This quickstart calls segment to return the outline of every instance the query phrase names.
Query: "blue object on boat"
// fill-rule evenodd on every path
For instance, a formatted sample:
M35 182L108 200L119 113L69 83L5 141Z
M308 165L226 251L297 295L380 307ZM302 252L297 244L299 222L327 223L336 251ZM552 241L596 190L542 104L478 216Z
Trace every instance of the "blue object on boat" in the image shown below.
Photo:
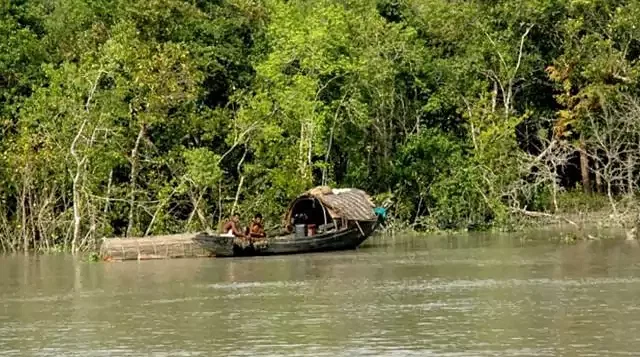
M378 207L374 208L374 213L378 216L378 220L381 222L384 222L386 218L386 214L387 212L385 208L381 207Z

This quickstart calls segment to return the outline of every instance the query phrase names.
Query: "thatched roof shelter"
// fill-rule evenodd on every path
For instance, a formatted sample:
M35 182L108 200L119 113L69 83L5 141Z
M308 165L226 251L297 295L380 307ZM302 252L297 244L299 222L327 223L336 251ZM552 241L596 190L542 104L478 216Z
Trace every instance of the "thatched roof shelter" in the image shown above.
M285 222L289 225L295 214L302 212L308 215L310 222L314 222L318 224L326 223L333 220L360 221L375 221L377 218L374 212L374 205L369 195L362 190L351 188L335 189L325 186L319 186L304 193L297 198L290 204L285 217Z

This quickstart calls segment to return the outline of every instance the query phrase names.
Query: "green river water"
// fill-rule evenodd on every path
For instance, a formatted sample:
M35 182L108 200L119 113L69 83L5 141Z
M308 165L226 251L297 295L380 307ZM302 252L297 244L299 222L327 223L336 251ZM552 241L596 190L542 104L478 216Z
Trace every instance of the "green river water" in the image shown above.
M87 263L68 256L0 256L0 356L421 356L640 356L640 248L637 243L614 240L580 242L572 245L557 244L547 239L524 240L510 235L479 235L451 237L374 237L358 250L349 252L238 259L195 259L110 263Z

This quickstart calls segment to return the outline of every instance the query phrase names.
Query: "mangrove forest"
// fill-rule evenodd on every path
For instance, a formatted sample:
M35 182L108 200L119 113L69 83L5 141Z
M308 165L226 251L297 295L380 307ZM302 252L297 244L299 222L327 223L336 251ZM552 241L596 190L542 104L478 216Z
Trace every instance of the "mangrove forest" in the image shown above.
M607 219L633 231L639 217L640 149L640 1L604 0L341 0L0 0L0 251L65 249L76 252L93 248L100 237L128 237L214 229L230 214L238 211L245 220L260 211L269 226L278 225L289 201L314 186L358 187L372 194L377 202L391 201L390 224L421 230L461 230L494 228L524 217L566 218L576 210L605 210Z

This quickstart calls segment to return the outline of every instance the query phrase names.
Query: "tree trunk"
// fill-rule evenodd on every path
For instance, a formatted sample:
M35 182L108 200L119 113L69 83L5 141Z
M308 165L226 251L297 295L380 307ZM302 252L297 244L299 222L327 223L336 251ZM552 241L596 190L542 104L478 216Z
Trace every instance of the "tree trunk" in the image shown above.
M27 225L26 192L28 185L28 180L25 176L23 184L21 195L21 204L20 202L21 208L21 229L23 241L24 251L28 251L29 247L29 239L26 227Z
M491 113L495 113L496 108L497 104L498 90L498 84L494 79L493 84L493 89L491 94L492 96L492 104L491 109L492 107ZM472 120L471 115L469 119L471 122Z
M240 195L244 180L244 176L241 172L243 163L246 157L248 150L246 146L245 145L245 150L239 162L238 161L237 170L238 174L241 175L239 184L238 185L234 202L231 212L232 217L235 212L239 199L239 195Z
M130 185L130 196L129 205L128 228L127 226L126 236L130 237L132 233L134 222L135 201L135 197L136 183L138 171L138 155L140 143L144 136L145 130L145 126L141 125L138 135L135 142L134 147L131 154L131 162Z
M552 194L553 208L553 212L554 214L558 212L559 208L558 207L557 199L558 185L558 177L557 170L555 166L553 166L552 175Z
M85 128L89 121L90 104L98 84L102 72L100 69L94 82L85 104L85 110L86 116L81 125L70 147L70 153L76 162L76 171L73 180L73 184L72 188L73 192L73 235L71 245L71 250L74 255L79 249L78 245L79 243L82 216L81 209L80 185L81 179L85 170L85 163L88 157L84 156L81 158L77 151L78 142L82 136ZM92 142L88 145L91 146ZM93 133L95 134L95 129Z
M333 141L333 138L335 126L335 120L334 118L334 122L330 131L330 135L326 153L325 156L324 165L322 171L322 181L321 185L326 185L328 180L328 170L330 154Z
M90 208L89 210L90 214L90 228L88 233L83 243L86 247L87 242L86 241L87 238L91 240L93 250L96 246L96 234L98 222L96 211L99 209L89 201L88 204Z
M166 204L170 201L177 189L178 188L174 188L174 190L163 200L158 204L150 222L143 236L147 236L151 233L152 229L157 217L164 208Z
M40 232L41 240L44 241L39 244L43 244L48 252L51 247L51 245L56 243L51 238L50 231L51 233L51 226L53 223L46 224L44 217L49 206L53 202L55 202L55 196L56 190L51 188L48 198L45 199L44 203L40 205L37 216L37 221L38 229ZM50 217L55 217L52 213Z
M111 189L113 180L113 169L111 169L109 174L108 185L107 183L106 199L105 206L103 212L104 216L105 214L105 217L109 210Z
M310 125L308 135L307 158L307 167L311 167L312 166L312 162L313 136L313 132L314 128L313 125Z
M630 197L634 194L634 190L633 169L633 158L631 154L627 154L627 192Z
M589 166L588 161L587 150L586 145L582 136L580 138L580 148L579 152L580 156L580 164L582 183L584 193L589 194L591 193L591 184L589 174Z
M231 216L233 216L237 207L237 206L239 199L239 195L240 195L244 180L244 176L241 176L237 189L234 202L231 211Z
M185 226L188 231L189 227L194 217L198 211L198 208L201 200L204 195L204 191L200 191L202 192L198 193L197 197L192 193L190 193L190 198L193 205L193 208L188 218Z
M602 175L601 177L600 169L600 165L597 159L594 163L595 168L596 192L601 193L603 192Z
M301 122L301 127L299 143L299 167L300 173L304 179L306 172L306 161L305 154L306 156L305 143L306 142L305 135L305 127L306 123L305 122Z
M76 173L73 179L73 235L72 239L71 248L72 253L76 252L78 242L80 234L81 222L81 200L79 192L79 188L81 173L81 164L77 165Z
M72 187L73 193L73 233L71 245L71 251L75 254L77 249L77 245L79 240L82 214L81 213L81 201L79 189L80 181L86 157L80 158L76 150L78 142L83 133L85 127L88 121L87 119L84 119L70 147L70 152L76 163L76 171L73 177L73 183Z
M30 235L32 243L33 248L37 248L37 239L38 237L35 216L37 211L33 204L35 200L33 196L33 190L30 189L28 192L29 215L29 221L28 219L30 230Z

